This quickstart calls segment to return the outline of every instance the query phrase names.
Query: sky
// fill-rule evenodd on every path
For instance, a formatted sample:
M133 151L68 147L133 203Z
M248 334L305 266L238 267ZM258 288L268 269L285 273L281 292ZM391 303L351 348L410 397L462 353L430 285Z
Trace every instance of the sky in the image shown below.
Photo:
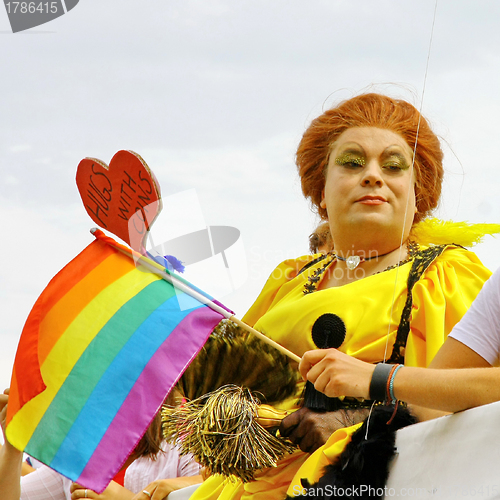
M241 317L256 297L272 269L284 259L308 253L308 237L318 221L301 194L294 159L295 149L309 121L337 102L371 89L409 100L420 109L442 141L446 173L443 196L437 215L447 220L500 223L498 147L500 68L500 3L495 0L439 0L433 27L435 0L404 1L396 0L239 0L153 0L143 1L80 0L76 7L57 20L13 35L5 11L0 9L0 211L2 226L0 281L0 386L8 387L17 343L25 320L35 300L52 277L93 239L88 230L95 225L84 210L75 182L76 168L84 157L94 157L108 163L116 152L123 149L139 152L158 179L166 205L152 229L155 241L167 241L181 227L187 233L194 224L231 226L240 230L240 244L246 256L246 279L221 299ZM474 250L492 271L500 265L500 240L491 238Z

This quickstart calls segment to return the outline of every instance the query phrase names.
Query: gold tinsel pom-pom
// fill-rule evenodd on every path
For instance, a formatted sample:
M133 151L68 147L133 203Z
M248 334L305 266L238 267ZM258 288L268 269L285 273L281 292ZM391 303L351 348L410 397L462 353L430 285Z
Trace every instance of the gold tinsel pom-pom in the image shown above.
M275 467L278 460L286 454L295 451L296 447L289 440L275 437L257 422L259 400L247 389L232 385L227 385L213 392L174 408L165 406L162 411L163 430L165 441L179 445L181 455L191 453L196 461L213 474L220 474L226 477L236 477L245 482L253 480L255 472L264 468Z
M225 385L235 385L248 388L253 394L259 394L259 399L263 402L271 404L280 402L297 394L297 384L301 378L295 364L285 355L229 320L222 320L209 337L200 352L187 369L177 384L177 388L187 400L194 400L216 390Z
M423 245L456 244L466 247L470 247L481 242L486 235L492 235L500 233L500 224L484 223L476 223L445 221L437 218L428 218L414 225L410 234L410 238L414 241Z

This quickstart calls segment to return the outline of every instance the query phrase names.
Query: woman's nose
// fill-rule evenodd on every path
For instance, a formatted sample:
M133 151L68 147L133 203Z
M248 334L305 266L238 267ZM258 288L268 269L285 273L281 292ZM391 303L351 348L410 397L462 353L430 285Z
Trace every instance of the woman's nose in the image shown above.
M383 181L381 169L377 161L372 161L367 164L363 170L362 185L382 185Z

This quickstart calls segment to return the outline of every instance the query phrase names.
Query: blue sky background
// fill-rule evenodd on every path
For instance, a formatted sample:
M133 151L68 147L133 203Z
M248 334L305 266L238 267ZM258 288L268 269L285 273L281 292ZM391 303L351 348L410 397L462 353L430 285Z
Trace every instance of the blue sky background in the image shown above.
M295 147L310 120L337 101L369 88L405 98L420 107L435 1L403 2L395 0L228 1L224 0L119 0L83 0L69 13L45 25L13 35L5 12L0 10L0 56L2 71L0 82L0 210L2 225L0 280L0 385L7 387L19 334L33 303L51 277L92 240L88 229L94 225L82 207L74 179L79 160L90 155L106 162L121 148L137 151L157 175L165 197L195 189L206 224L238 227L248 260L248 278L243 287L221 299L241 317L256 296L270 272L283 259L307 253L307 238L317 222L301 195L294 164ZM500 3L494 0L439 0L422 112L443 140L446 174L443 200L438 213L442 218L475 222L500 222L499 186L500 46ZM186 206L180 203L158 219L153 230L156 241L167 240L173 228L169 220L187 224ZM476 249L482 260L494 270L500 264L499 241L492 239Z

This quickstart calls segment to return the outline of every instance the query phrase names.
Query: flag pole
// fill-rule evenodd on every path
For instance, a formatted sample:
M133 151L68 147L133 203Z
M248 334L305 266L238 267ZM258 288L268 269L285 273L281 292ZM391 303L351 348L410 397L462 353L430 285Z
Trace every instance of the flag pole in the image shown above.
M117 243L113 239L108 237L100 230L93 227L90 231L94 237L103 241L117 250L131 258L145 267L150 271L158 275L167 282L171 283L174 287L191 296L200 302L208 306L228 319L259 338L296 362L300 362L301 358L281 345L271 339L234 316L232 312L220 306L201 293L195 290L187 284L188 282L179 277L166 272L164 267L159 264L155 261L145 256L134 250Z

